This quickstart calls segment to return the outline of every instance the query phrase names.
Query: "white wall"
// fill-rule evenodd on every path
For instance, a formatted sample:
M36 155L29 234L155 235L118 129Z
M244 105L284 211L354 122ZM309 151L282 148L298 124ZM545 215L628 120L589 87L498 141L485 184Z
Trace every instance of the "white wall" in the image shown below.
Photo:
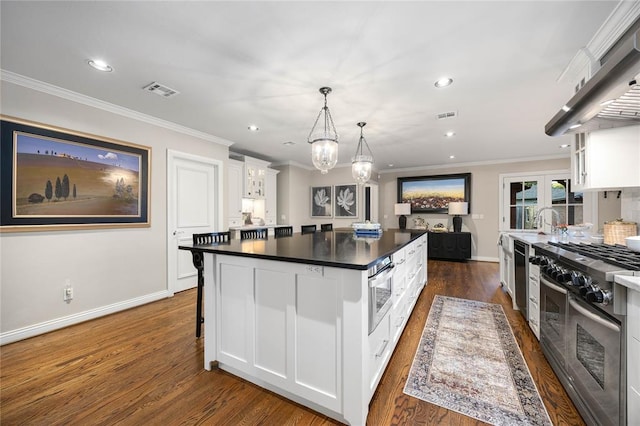
M228 147L83 104L7 82L2 80L1 114L151 147L151 192L149 209L152 227L125 229L0 233L0 344L107 313L167 296L166 248L167 244L166 225L166 164L167 148L225 161L228 157ZM70 281L75 293L72 303L65 303L62 296L66 280Z
M435 167L390 173L382 173L380 179L380 221L384 229L398 227L398 219L394 214L394 205L397 201L397 177L422 176L471 172L471 195L469 215L463 217L463 223L462 230L472 232L472 258L479 260L498 261L497 241L499 233L499 175L506 173L524 173L532 171L557 170L570 170L570 158L563 158L522 162L502 163L444 167ZM430 226L441 223L450 228L452 219L446 214L416 214L407 217L407 228L413 228L413 218L420 216L426 220ZM472 214L484 215L484 219L472 219Z
M278 175L278 224L291 224L294 228L294 232L300 232L301 225L314 224L319 225L325 223L332 223L334 228L350 227L353 221L362 221L364 217L363 198L363 192L362 187L358 186L358 215L354 218L311 218L311 186L318 186L349 185L355 184L351 172L351 164L348 165L339 165L324 175L312 168L312 170L294 165L288 165L272 166L281 171ZM376 178L372 176L371 183L376 183ZM281 220L283 213L286 219Z

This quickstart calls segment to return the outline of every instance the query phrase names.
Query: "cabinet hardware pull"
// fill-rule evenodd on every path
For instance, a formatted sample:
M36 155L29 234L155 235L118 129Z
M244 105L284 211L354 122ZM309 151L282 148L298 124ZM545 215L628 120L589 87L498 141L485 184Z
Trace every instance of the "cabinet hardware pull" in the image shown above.
M377 358L381 357L385 350L387 346L389 341L387 340L383 340L383 342L380 348L375 355L376 359Z

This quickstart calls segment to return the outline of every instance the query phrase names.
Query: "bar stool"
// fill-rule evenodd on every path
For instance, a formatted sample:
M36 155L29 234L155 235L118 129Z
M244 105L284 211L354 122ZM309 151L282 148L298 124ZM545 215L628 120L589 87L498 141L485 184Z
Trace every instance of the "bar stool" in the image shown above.
M293 235L293 227L291 226L281 226L279 227L275 227L274 230L274 234L275 238L291 236Z
M245 230L241 230L240 235L241 240L254 239L260 239L264 240L268 239L268 229L266 228L259 228L257 229Z
M334 230L331 223L328 224L321 224L321 232L330 231Z
M303 234L314 233L316 230L316 226L315 224L313 225L302 225L301 228L301 233Z
M204 267L203 256L203 251L194 249L191 250L193 263L198 272L197 285L196 323L196 336L198 339L201 335L201 324L204 323L204 318L202 312L202 305L204 281L204 277L203 273ZM193 234L193 245L209 245L221 243L230 243L230 231L222 231L220 232Z

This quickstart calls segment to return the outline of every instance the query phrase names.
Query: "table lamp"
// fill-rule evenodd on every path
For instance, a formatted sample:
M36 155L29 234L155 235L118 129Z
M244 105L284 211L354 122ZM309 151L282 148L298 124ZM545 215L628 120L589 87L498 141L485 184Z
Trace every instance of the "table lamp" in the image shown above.
M448 214L453 216L453 226L454 232L461 232L462 220L461 215L468 215L468 202L450 202L448 206Z
M399 229L406 229L406 223L407 219L406 216L411 214L411 203L397 203L394 207L394 211L395 215L399 216Z

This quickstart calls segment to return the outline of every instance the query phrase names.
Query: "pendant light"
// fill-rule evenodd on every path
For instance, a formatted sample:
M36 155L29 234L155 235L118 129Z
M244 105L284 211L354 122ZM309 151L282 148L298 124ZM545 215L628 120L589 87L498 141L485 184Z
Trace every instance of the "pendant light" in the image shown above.
M360 127L360 138L355 155L352 159L352 175L356 182L361 185L367 182L371 177L373 162L373 157L370 149L363 135L363 128L366 124L366 122L360 122L356 125ZM366 153L363 151L366 146Z
M312 161L315 167L320 170L322 174L327 174L329 169L331 169L336 165L338 156L338 135L327 104L327 95L333 90L329 87L323 87L318 90L324 97L324 106L320 111L312 128L309 135L308 140L312 148ZM323 120L319 129L316 129L321 116L323 116Z

